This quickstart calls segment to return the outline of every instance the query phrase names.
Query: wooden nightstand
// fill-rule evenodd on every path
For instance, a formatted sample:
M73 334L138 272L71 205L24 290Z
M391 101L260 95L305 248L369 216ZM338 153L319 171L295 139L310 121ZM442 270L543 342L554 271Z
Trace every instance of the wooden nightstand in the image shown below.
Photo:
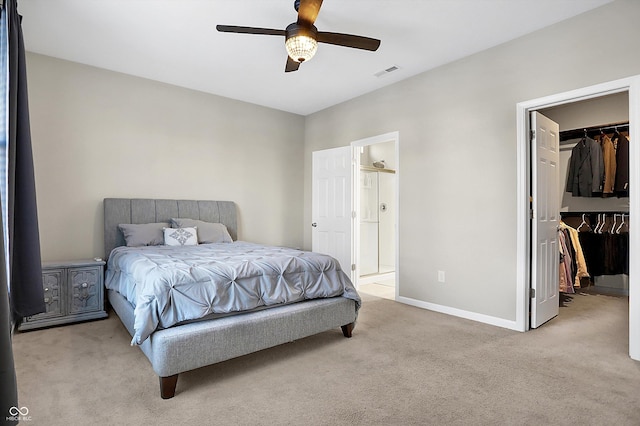
M106 318L107 314L104 307L104 268L105 262L101 260L81 260L79 261L57 262L47 262L42 264L42 275L46 309L44 313L25 318L23 322L19 327L20 331L93 319Z

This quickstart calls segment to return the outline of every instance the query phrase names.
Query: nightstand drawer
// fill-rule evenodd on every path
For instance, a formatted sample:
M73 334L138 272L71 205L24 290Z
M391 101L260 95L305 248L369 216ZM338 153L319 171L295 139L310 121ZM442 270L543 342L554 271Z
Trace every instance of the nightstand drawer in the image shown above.
M65 315L64 304L65 299L63 295L64 285L64 270L60 269L55 269L51 270L43 271L42 277L44 293L44 300L46 308L46 312L44 313L25 318L24 322L32 322L44 319L60 317Z
M102 266L96 267L69 270L69 283L71 292L70 301L69 312L74 314L79 313L98 310L102 309L102 299L98 293L102 291Z

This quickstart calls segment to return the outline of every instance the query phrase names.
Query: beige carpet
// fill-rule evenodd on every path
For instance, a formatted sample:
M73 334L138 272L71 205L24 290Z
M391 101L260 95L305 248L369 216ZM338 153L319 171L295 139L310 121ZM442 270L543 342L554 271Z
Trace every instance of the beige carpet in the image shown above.
M425 425L640 425L640 363L628 358L628 299L605 296L576 296L569 306L561 308L561 315L536 331L520 333L419 309L367 295L352 339L345 339L339 329L230 361L180 375L175 398L163 401L159 396L158 380L139 348L129 346L130 337L112 311L109 319L17 334L13 339L21 406L27 406L32 420L22 425Z

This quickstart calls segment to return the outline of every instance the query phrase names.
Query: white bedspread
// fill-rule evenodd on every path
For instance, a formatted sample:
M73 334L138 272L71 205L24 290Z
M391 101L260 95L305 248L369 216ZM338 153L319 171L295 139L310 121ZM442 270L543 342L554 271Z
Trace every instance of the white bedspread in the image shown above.
M199 319L213 313L228 313L249 310L261 307L292 303L308 299L342 296L356 301L356 310L361 304L360 298L347 275L341 270L338 261L327 255L280 247L273 247L244 242L180 246L118 247L110 253L105 280L106 287L122 294L135 308L134 336L131 345L139 345L158 328L167 328L184 321Z

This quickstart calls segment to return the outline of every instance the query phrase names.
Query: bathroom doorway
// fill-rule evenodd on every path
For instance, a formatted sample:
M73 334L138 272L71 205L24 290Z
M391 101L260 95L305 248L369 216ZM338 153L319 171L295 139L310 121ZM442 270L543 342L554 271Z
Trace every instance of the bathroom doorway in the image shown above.
M356 228L357 238L356 276L358 291L380 297L395 300L397 293L396 285L397 269L397 190L398 186L397 159L397 135L391 134L368 139L352 144L356 148L357 156L356 202L358 211Z

